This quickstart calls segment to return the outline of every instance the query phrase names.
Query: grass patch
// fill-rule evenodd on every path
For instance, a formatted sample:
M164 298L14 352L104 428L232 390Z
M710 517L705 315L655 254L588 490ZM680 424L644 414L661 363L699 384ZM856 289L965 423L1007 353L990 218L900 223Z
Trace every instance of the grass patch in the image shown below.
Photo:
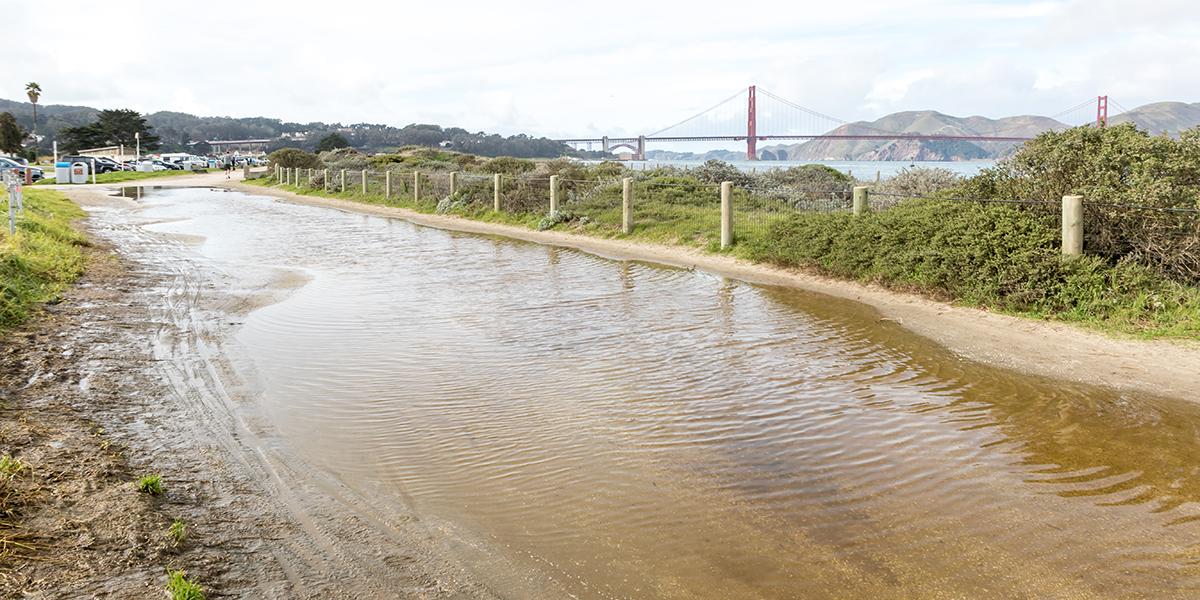
M117 171L106 173L96 174L96 184L116 183L156 178L189 175L201 173L206 173L207 169L193 171L183 170L149 171L150 172L130 171ZM34 185L53 185L57 183L55 179L43 179ZM89 176L88 183L92 181Z
M188 578L186 572L180 570L168 571L168 578L166 588L172 600L204 600L205 596L203 589L199 584Z
M163 488L161 475L155 474L141 476L135 485L138 492L145 493L155 496L163 494Z
M186 539L187 533L187 526L182 520L174 519L167 532L167 537L172 541L173 545L177 547L183 544Z
M16 476L24 471L28 470L28 465L22 461L6 454L0 457L0 476L11 478Z
M16 235L9 235L7 226L0 226L0 334L27 320L39 304L58 300L66 286L79 277L84 269L83 247L87 245L86 238L71 226L72 221L83 216L83 212L59 191L25 189L25 212L17 216Z

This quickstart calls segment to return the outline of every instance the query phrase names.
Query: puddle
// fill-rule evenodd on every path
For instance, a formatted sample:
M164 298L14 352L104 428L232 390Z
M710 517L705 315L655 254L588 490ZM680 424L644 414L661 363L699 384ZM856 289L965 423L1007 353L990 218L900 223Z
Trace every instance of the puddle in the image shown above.
M178 297L197 298L214 286L251 298L282 285L288 293L230 308L239 376L279 447L354 490L364 504L399 515L412 509L495 589L520 596L530 580L550 581L553 596L618 597L1190 597L1200 588L1200 410L1197 405L1052 382L964 361L859 305L793 290L746 284L698 272L604 259L574 251L418 227L408 223L204 189L170 189L145 195L139 217L161 232L204 238L204 244L157 251L164 264L193 260L221 283L195 282ZM288 283L279 270L305 274Z

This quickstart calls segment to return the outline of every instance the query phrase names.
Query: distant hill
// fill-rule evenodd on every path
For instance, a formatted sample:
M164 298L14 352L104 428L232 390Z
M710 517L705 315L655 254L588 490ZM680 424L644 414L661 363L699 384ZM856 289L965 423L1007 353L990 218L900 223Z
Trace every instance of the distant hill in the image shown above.
M1166 133L1175 137L1183 130L1193 128L1200 125L1200 103L1189 104L1178 102L1160 102L1141 106L1124 113L1109 118L1109 124L1118 124L1132 122L1139 128L1153 134Z
M728 162L729 161L744 160L746 156L745 151L735 151L718 149L701 153L689 152L681 152L662 150L647 150L646 155L649 160L669 160L692 161L720 160Z
M920 160L973 160L1003 157L1015 151L1019 143L978 142L955 140L936 140L932 141L900 140L885 141L867 140L812 140L800 144L768 146L760 149L760 158L782 160L895 160L899 161ZM960 118L933 111L907 111L888 115L871 122L857 122L843 125L828 133L839 135L898 133L951 135L970 135L1031 137L1044 131L1067 129L1067 125L1046 117L1032 116L1020 116L994 119L978 116Z
M797 144L760 147L760 158L768 160L966 160L1003 158L1018 149L1019 144L963 141L853 141L814 140ZM1044 131L1067 129L1068 125L1047 117L1021 116L993 119L977 116L962 118L931 111L908 111L890 114L874 121L850 123L832 130L830 134L874 134L884 132L959 135L986 135L1032 137ZM1142 106L1110 118L1109 124L1133 123L1139 128L1152 134L1168 134L1176 137L1181 131L1200 126L1200 103L1161 102Z

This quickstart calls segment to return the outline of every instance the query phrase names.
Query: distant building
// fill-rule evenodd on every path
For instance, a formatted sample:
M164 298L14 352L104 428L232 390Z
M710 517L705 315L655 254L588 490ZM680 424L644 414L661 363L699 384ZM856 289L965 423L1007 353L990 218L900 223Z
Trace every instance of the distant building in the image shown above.
M208 140L207 143L211 146L213 154L263 154L272 140L268 139L252 139L250 140L229 140L225 141L217 140Z

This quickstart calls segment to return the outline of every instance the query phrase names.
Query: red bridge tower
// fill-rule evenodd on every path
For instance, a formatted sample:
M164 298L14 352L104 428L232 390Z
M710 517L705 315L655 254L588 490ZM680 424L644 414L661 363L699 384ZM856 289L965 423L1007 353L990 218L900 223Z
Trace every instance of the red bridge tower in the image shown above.
M756 144L757 140L756 123L756 86L753 85L749 87L748 100L747 144L747 160L757 160L757 155Z

